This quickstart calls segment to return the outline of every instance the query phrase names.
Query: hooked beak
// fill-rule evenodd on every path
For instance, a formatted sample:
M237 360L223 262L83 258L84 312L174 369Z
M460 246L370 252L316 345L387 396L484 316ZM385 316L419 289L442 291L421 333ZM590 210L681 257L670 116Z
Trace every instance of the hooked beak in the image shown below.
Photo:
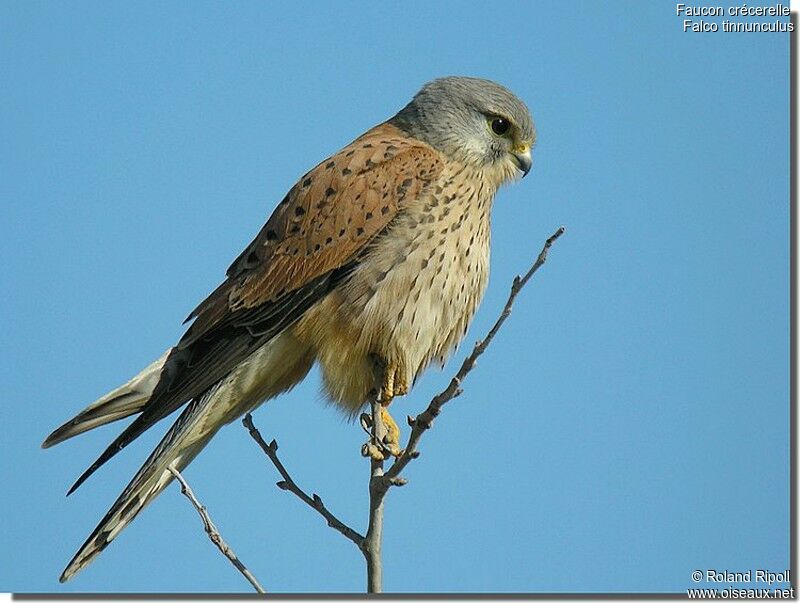
M526 148L525 150L516 151L512 152L512 158L518 169L523 173L523 177L527 175L531 169L532 163L530 148Z

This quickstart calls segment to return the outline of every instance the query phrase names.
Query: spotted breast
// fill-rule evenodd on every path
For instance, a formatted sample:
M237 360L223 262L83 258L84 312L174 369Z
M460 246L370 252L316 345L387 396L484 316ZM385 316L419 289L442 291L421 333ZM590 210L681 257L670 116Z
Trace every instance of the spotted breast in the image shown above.
M464 174L472 167L460 166L455 169L445 170L423 195L409 203L384 234L375 241L348 281L309 312L294 328L295 335L313 349L321 366L326 390L330 398L353 415L360 410L376 385L374 357L385 359L398 367L401 390L412 384L419 373L434 360L443 363L464 335L484 292L488 279L491 206L496 188L480 174Z

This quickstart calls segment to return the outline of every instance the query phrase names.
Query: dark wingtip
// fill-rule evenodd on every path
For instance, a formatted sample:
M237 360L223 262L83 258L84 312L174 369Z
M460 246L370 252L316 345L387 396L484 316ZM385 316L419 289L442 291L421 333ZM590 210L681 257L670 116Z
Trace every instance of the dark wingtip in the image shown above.
M141 427L144 415L141 415L122 432L104 451L90 467L84 472L67 492L67 497L71 494L86 481L86 479L124 448L127 444L144 431Z
M124 447L116 441L110 445L90 467L86 470L81 475L68 491L66 496L70 495L79 487L98 469L103 465L120 450Z
M96 462L91 466L77 479L75 483L71 486L66 495L68 497L82 485L90 475L96 471L102 463Z

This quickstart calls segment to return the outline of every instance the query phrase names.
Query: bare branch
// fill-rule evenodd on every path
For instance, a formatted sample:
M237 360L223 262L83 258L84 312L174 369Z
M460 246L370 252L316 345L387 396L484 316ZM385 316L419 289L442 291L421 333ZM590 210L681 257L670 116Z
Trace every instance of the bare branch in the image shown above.
M283 479L275 484L281 489L291 492L316 511L327 521L328 526L336 530L362 549L364 537L341 521L326 508L321 498L315 493L311 496L305 493L294 481L278 457L277 453L278 443L273 439L271 443L267 444L254 424L249 412L242 420L250 435L265 453L280 473Z
M478 358L486 349L511 313L514 302L518 294L540 267L546 262L549 249L558 238L566 231L562 225L546 241L536 260L524 276L517 276L513 281L508 299L499 317L484 339L476 343L470 355L466 357L458 371L446 388L432 399L427 409L415 417L408 416L408 422L412 429L404 452L395 461L382 477L380 486L375 486L385 492L391 485L401 485L405 483L399 476L408 463L419 456L418 443L424 432L429 429L445 404L462 393L461 383L475 366Z
M205 531L211 541L220 551L250 583L258 593L265 593L266 592L255 577L239 559L235 553L225 541L212 521L205 507L199 501L181 473L172 465L166 467L179 482L181 487L181 493L189 499L200 516L204 526Z
M464 360L459 370L445 389L432 399L427 409L416 417L408 416L408 422L412 429L406 448L385 473L383 461L371 458L369 490L370 497L369 528L362 547L367 563L368 593L382 593L382 568L381 545L382 537L384 500L390 486L403 486L407 481L399 475L409 462L419 456L417 445L423 433L431 427L434 419L440 412L443 405L462 393L461 384L470 371L475 367L477 359L487 348L499 330L510 315L514 301L521 290L539 268L545 263L550 246L566 231L562 226L548 238L534 263L524 276L517 276L513 281L509 297L499 317L484 339L476 343L471 354ZM380 442L385 432L381 417L379 402L377 398L371 401L372 419L372 435L374 440Z
M384 510L384 501L386 490L383 486L384 468L384 461L371 457L370 467L369 498L370 503L367 533L361 548L367 562L367 593L382 593L382 538ZM375 396L371 402L372 426L372 433L374 441L381 442L386 434L386 429L382 419L381 406L378 396Z
M407 481L399 475L410 461L419 457L418 443L424 432L429 429L445 404L462 393L461 384L475 366L478 358L486 349L511 313L513 304L518 294L538 269L545 263L549 249L566 230L561 227L547 239L536 260L525 275L515 277L508 299L499 317L484 339L476 343L470 355L465 358L460 368L445 389L433 398L426 409L416 417L408 417L411 432L405 449L388 470L384 471L384 461L371 454L368 441L361 453L370 458L369 507L368 530L366 536L362 536L342 522L329 512L318 495L309 496L297 486L277 456L278 445L275 439L267 445L253 423L249 412L242 421L251 435L270 459L283 477L277 484L279 488L292 492L324 517L330 526L341 533L359 547L367 561L368 593L382 593L382 558L381 551L385 496L391 486L403 486ZM371 438L373 442L382 442L386 431L382 420L380 401L377 397L371 401Z

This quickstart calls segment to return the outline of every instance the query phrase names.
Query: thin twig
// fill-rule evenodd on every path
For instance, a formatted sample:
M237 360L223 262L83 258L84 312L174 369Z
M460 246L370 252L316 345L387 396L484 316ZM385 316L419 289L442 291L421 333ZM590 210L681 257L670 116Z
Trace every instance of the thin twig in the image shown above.
M242 420L250 435L260 447L278 470L283 479L275 484L281 489L291 492L316 511L326 520L328 525L342 534L362 550L364 537L341 521L326 508L321 498L315 493L311 496L305 493L294 481L278 457L277 453L278 443L273 439L271 443L267 444L254 424L249 412Z
M379 484L375 486L377 491L385 493L391 485L402 485L406 482L399 476L408 463L419 456L418 443L424 432L431 427L433 421L439 414L443 405L462 394L461 383L475 366L478 358L486 349L511 313L513 304L518 294L540 267L546 262L549 249L558 238L566 231L563 225L547 239L536 260L524 276L516 276L512 284L509 297L499 317L484 339L476 343L470 355L465 358L460 368L446 388L432 399L427 409L415 417L409 416L408 422L412 429L404 451L384 474Z
M373 456L370 461L369 504L368 530L362 548L367 564L367 593L382 593L382 539L385 491L382 487L384 472L384 461ZM381 404L377 396L371 400L372 430L373 441L382 442L386 432L381 413Z
M204 526L205 531L211 541L220 551L250 583L258 593L265 593L266 592L255 577L239 559L232 549L225 541L212 521L205 507L201 504L188 484L177 468L170 464L167 468L179 482L181 487L181 493L189 499L200 516Z

